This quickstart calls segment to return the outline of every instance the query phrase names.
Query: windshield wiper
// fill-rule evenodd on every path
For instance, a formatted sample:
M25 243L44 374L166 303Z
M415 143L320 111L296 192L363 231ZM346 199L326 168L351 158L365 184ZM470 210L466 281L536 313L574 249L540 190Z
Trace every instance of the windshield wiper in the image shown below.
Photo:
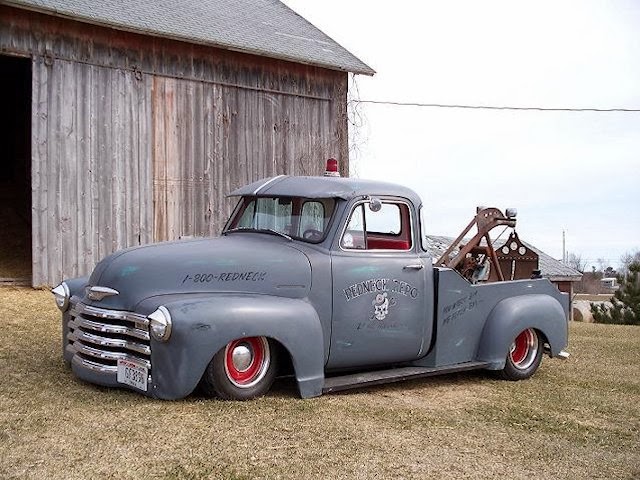
M292 237L282 232L276 231L278 230L268 228L266 229L261 229L246 227L238 227L236 228L230 229L223 232L223 235L226 235L227 233L242 232L262 232L283 237L290 241L293 241Z

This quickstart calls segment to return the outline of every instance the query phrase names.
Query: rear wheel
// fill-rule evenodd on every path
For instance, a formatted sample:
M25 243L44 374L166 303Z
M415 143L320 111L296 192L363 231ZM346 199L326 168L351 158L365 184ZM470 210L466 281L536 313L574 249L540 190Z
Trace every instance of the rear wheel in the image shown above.
M231 341L213 357L203 376L201 384L205 393L229 400L249 400L263 395L268 392L274 380L276 371L276 359L269 341L266 337L249 337Z
M513 341L506 359L505 367L500 372L501 377L505 379L515 381L530 378L538 368L541 362L543 351L543 342L538 332L534 329L529 328L521 332Z

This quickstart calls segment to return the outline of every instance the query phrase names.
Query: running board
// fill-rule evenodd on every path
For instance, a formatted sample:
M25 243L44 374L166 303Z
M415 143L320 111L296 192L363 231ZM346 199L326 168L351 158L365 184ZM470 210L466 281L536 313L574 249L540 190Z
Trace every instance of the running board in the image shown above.
M464 363L440 367L403 367L392 369L366 372L326 378L322 392L327 393L395 382L438 375L485 368L491 365L487 362L466 362Z

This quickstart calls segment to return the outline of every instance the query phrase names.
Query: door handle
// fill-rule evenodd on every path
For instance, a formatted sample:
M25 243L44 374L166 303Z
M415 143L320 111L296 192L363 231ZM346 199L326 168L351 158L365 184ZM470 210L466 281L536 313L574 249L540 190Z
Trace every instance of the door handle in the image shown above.
M424 265L422 264L411 264L403 267L403 269L419 270L424 268Z

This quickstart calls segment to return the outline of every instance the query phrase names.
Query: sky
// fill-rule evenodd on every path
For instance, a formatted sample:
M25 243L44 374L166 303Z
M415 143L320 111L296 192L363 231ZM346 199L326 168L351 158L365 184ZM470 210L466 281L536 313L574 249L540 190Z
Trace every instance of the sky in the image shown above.
M362 178L391 181L412 187L422 198L427 212L428 234L457 236L474 215L476 206L517 207L519 237L558 259L562 259L562 235L565 230L567 252L579 255L591 266L599 267L598 259L616 268L623 253L640 249L640 112L625 113L506 111L431 108L353 103L350 131L350 175ZM356 75L350 86L349 99L418 103L577 108L640 108L640 0L520 1L401 1L392 2L283 0L289 6L378 72L372 77Z

